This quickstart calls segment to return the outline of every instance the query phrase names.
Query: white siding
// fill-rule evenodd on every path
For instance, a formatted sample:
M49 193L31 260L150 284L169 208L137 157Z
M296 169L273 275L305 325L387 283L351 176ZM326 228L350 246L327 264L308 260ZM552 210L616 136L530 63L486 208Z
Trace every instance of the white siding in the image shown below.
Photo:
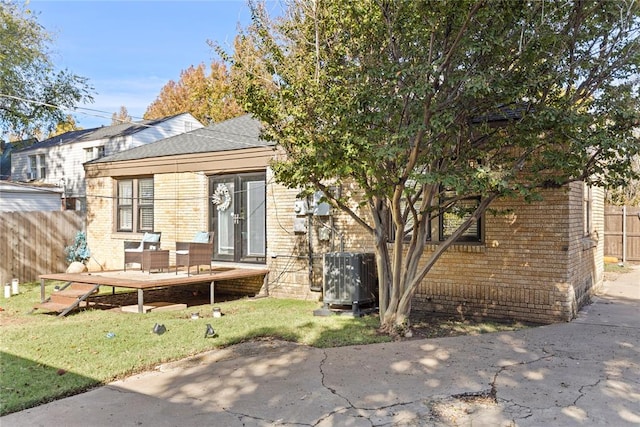
M204 126L189 114L185 113L163 122L159 124L136 133L132 142L132 147L129 148L135 147L184 133L193 130L198 129Z
M48 190L30 187L16 186L4 183L0 185L0 212L29 211L57 211L61 210L62 202L62 194L61 190Z
M103 146L105 156L183 133L187 131L204 127L190 114L186 113L167 120L157 125L139 131L131 135L87 141L70 143L12 153L11 180L28 182L29 162L29 156L44 154L46 159L46 179L37 181L49 184L63 186L67 197L78 198L84 198L86 192L84 163L87 161L85 157L85 149L94 147Z

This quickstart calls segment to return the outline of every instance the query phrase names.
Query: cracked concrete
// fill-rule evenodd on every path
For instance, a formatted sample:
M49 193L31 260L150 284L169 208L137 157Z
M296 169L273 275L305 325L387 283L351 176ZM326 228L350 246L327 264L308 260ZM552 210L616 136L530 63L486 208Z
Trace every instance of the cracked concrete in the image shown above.
M241 344L174 363L74 396L0 418L1 427L26 426L225 426L312 426L316 427L457 426L525 427L532 426L640 426L640 265L634 271L606 281L604 294L597 297L574 321L513 332L327 349L315 349L284 342L263 341Z

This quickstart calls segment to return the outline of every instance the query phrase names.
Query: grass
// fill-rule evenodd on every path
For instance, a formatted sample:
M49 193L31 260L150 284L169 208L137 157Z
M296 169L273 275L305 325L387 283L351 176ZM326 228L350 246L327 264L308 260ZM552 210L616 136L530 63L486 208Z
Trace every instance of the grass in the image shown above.
M377 333L378 319L372 315L358 318L342 316L314 316L312 311L320 307L319 302L269 298L232 300L218 304L223 314L221 318L213 318L210 305L192 306L180 311L150 312L144 315L94 309L73 312L62 318L40 312L29 314L33 305L40 301L40 286L35 284L20 284L20 294L0 302L0 396L0 416L89 389L138 372L150 369L159 364L245 341L270 337L317 347L329 347L390 341L390 337ZM167 332L159 336L151 332L156 322L165 325ZM215 338L204 338L207 322L218 332ZM199 312L200 319L192 320L190 315ZM49 296L55 283L46 288Z
M623 265L625 264L611 263L605 263L605 272L612 273L626 273L631 271L632 270L630 267Z
M142 371L152 369L159 364L188 357L210 350L252 340L274 338L321 348L392 341L390 336L378 333L379 318L373 315L356 318L347 316L314 316L313 311L321 306L319 302L272 298L250 299L244 298L217 303L223 313L223 317L213 318L210 304L194 305L179 311L150 312L143 315L112 310L92 309L73 312L62 318L40 312L30 313L34 304L40 301L40 285L34 284L20 284L20 294L0 302L0 416L81 392ZM424 321L414 325L415 339L491 332L518 329L527 326L522 324L479 323L448 318ZM161 335L151 333L156 323L165 325L167 332ZM217 337L204 338L207 323L217 331ZM47 295L51 294L55 282L47 286ZM199 319L191 320L191 313L199 313Z

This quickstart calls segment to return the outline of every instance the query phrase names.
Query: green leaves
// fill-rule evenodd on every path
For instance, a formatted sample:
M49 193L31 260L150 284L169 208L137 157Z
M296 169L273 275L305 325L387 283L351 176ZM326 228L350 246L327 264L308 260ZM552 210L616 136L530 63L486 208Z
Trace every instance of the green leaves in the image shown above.
M640 5L617 2L526 2L515 5L512 1L482 2L403 1L399 2L325 0L321 2L293 1L282 20L271 21L258 6L254 23L242 35L243 49L233 55L237 96L265 124L265 136L279 144L287 158L273 165L277 180L288 185L303 187L329 180L354 183L379 219L394 206L404 206L406 214L394 219L397 227L412 221L417 228L422 214L437 206L441 187L453 190L458 198L482 196L484 201L503 196L536 200L540 189L579 180L614 186L630 178L630 162L640 149L632 130L640 124L638 81L640 61ZM406 255L408 270L416 272L412 249L419 257L421 246L414 241ZM403 193L400 202L392 197Z
M327 1L315 3L293 2L283 20L270 21L261 7L256 8L254 24L242 34L243 49L232 58L238 93L247 108L265 122L267 137L278 142L287 154L287 165L276 169L279 180L300 186L306 176L315 179L353 179L366 194L388 197L394 185L424 172L444 186L454 186L460 194L521 194L553 182L560 184L596 173L603 184L609 176L618 182L623 171L612 161L633 151L631 129L639 123L637 83L624 84L638 74L638 6L627 8L614 2L594 3L526 3L515 9L511 3L493 4L426 2ZM468 168L468 164L484 160L482 168Z
M38 24L36 19L29 10L10 2L0 2L0 130L9 134L15 139L22 139L32 136L39 131L45 134L55 128L58 123L65 122L67 113L64 109L72 109L80 103L93 102L93 89L89 84L87 79L76 75L66 70L56 70L51 60L49 49L50 35Z

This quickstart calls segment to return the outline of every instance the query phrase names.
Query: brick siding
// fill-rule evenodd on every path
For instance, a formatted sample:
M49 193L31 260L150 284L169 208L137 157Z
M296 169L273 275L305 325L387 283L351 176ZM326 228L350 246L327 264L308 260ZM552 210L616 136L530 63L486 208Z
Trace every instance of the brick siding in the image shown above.
M412 304L412 318L443 314L470 317L505 318L544 323L567 321L573 318L580 307L589 302L590 295L602 284L604 224L602 191L593 189L592 234L585 237L583 230L583 188L580 182L563 189L544 192L544 201L531 204L509 200L498 201L491 208L510 209L512 213L500 215L486 214L484 220L484 244L455 245L445 253L418 288ZM220 284L219 291L249 295L265 295L321 301L322 294L322 254L335 251L373 252L373 238L347 215L338 213L328 217L300 216L308 228L305 234L294 232L296 191L275 183L271 170L267 170L266 208L267 266L270 271L267 290L261 280L230 281ZM202 172L154 174L155 207L154 212L154 229L162 232L162 248L175 250L175 241L191 240L197 231L208 229L208 177ZM115 232L114 217L115 180L109 177L88 178L87 238L94 258L89 265L90 271L120 269L123 265L123 240L138 240L141 235ZM320 240L320 229L329 230L329 240ZM425 260L436 247L428 246L425 252Z

